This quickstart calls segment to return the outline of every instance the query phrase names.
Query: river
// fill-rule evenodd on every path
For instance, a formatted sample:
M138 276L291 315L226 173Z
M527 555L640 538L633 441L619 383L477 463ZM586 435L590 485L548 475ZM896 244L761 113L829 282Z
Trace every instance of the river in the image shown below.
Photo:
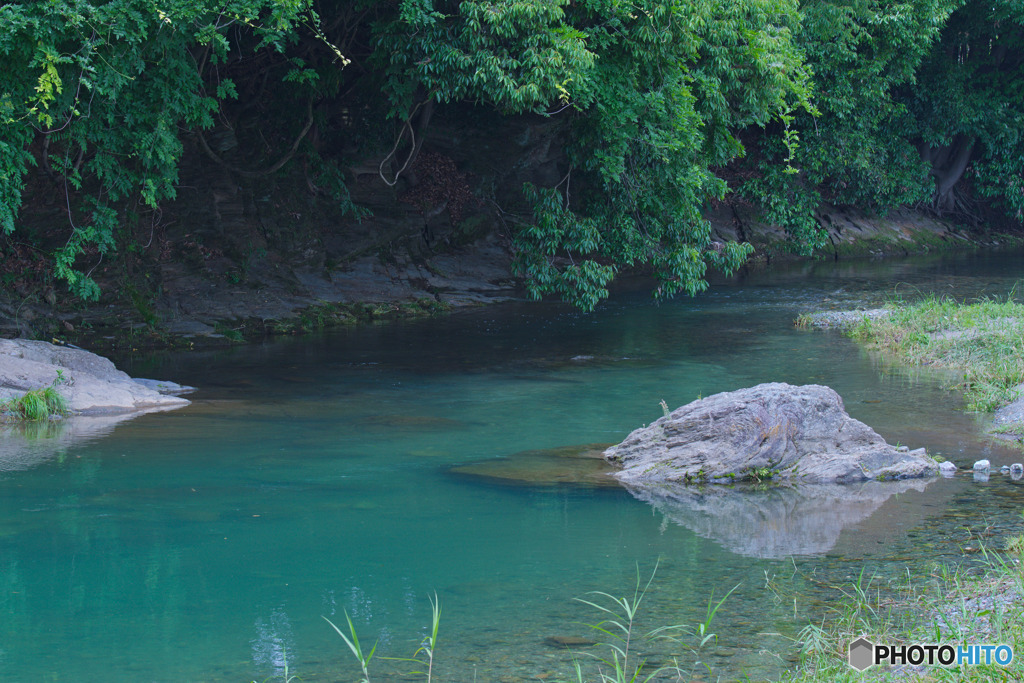
M709 498L675 510L651 504L591 476L577 482L521 481L476 475L519 468L526 479L565 459L516 453L592 443L611 443L660 416L662 399L672 408L709 394L769 381L828 384L841 394L849 412L894 442L927 449L964 467L985 456L998 467L1024 458L982 436L983 417L964 413L948 373L895 366L834 332L796 330L792 320L804 310L869 304L932 292L958 297L1005 296L1021 277L1019 253L867 262L817 262L723 280L702 296L655 304L643 290L625 287L588 316L558 304L510 304L434 319L392 323L211 351L157 353L118 360L132 374L170 379L199 387L191 407L127 421L106 435L48 451L44 435L37 460L0 468L0 679L13 682L262 681L289 671L307 681L358 680L357 666L323 616L344 627L347 611L366 647L379 640L373 680L387 680L417 667L380 657L410 657L426 633L434 592L443 607L435 676L443 681L517 681L572 678L572 653L544 642L550 636L593 637L593 590L628 596L658 568L639 614L638 630L704 621L709 603L735 587L711 624L718 637L695 655L686 643L640 643L654 665L676 658L695 680L774 679L795 659L794 636L835 594L827 588L866 573L892 577L959 559L976 534L1019 530L1024 488L1003 474L979 483L966 474L906 488L858 507L795 512L763 491L724 506ZM810 596L794 604L765 589L768 576Z

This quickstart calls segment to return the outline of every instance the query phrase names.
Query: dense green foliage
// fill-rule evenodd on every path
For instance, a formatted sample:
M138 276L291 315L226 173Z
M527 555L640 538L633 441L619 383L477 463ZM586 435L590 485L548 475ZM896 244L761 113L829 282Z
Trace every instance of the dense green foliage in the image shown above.
M399 14L382 25L384 86L396 116L411 115L433 99L443 102L466 99L489 104L509 113L555 110L573 118L567 147L568 165L564 179L554 188L525 187L535 218L515 233L516 266L535 298L551 292L592 309L619 268L642 264L652 267L660 279L659 295L703 289L707 265L733 270L749 252L745 244L713 245L702 212L709 199L722 197L727 187L711 170L743 152L735 133L746 126L761 126L808 101L808 74L790 36L799 16L793 0L761 1L644 2L590 1L571 3L534 0L517 2L401 3Z
M750 126L762 127L808 101L807 73L790 36L797 16L795 3L784 0L777 2L722 2L648 3L640 8L624 3L581 3L575 18L597 56L595 67L578 89L573 134L568 145L569 167L562 186L531 190L537 220L517 235L518 262L535 296L552 291L590 307L605 293L604 287L619 267L641 264L651 267L660 280L657 294L694 293L706 287L705 272L709 265L728 271L736 268L749 252L748 244L712 244L709 226L701 215L710 200L724 196L727 186L713 171L744 152L737 131ZM575 183L575 198L570 198L570 183Z
M297 23L308 17L304 0L244 0L228 3L186 0L158 3L147 0L37 2L31 0L0 5L0 123L0 228L7 233L14 229L28 164L39 164L58 181L67 205L69 232L66 244L55 253L55 273L82 297L95 298L99 293L93 280L75 269L75 260L88 246L102 255L113 249L124 208L139 204L153 208L174 197L181 151L180 129L210 127L221 100L235 92L232 81L220 81L210 93L203 77L206 65L225 61L233 46L226 37L233 27L244 27L258 47L280 48L294 35Z
M813 235L813 211L824 201L882 211L909 205L977 220L977 197L992 199L1018 220L1024 215L1022 134L1024 130L1024 72L1024 7L1016 0L986 3L969 0L918 0L907 4L872 0L806 0L801 3L802 19L798 40L815 75L814 103L821 115L800 117L796 124L802 142L794 163L802 172L792 177L781 174L779 160L783 152L771 138L763 138L761 172L744 191L762 202L770 220Z
M814 99L822 114L816 121L800 121L805 132L799 163L811 183L831 201L867 207L887 207L927 200L927 172L911 139L913 124L907 120L906 104L899 99L900 89L912 83L921 61L929 51L953 3L948 0L928 0L911 5L865 0L839 3L827 0L804 3L804 17L800 39L815 70L817 88Z
M750 245L714 243L704 216L708 204L737 189L762 207L768 219L788 228L798 249L811 250L823 237L813 213L823 201L883 211L906 204L970 214L979 195L1020 216L1024 209L1024 86L1021 82L1024 11L1018 1L752 0L237 0L225 4L180 0L25 0L0 6L0 230L15 231L27 172L35 165L51 178L67 210L66 240L55 252L55 274L84 298L100 294L82 265L116 249L132 250L131 217L174 199L185 139L193 139L217 162L246 177L278 171L299 151L310 188L348 200L337 158L322 156L319 148L343 146L331 137L331 118L364 112L347 135L380 152L382 181L394 185L417 157L436 106L484 107L506 115L531 114L564 119L564 178L552 187L525 186L533 216L511 227L516 267L535 297L553 293L589 309L606 294L606 286L622 268L649 267L659 279L658 295L701 291L709 267L732 271L747 257ZM254 106L283 132L279 161L260 172L230 167L211 150L202 132ZM745 177L741 186L728 187L723 177Z
M937 182L936 202L947 211L961 208L963 197L958 183L966 173L972 178L974 188L980 195L993 199L1018 220L1024 217L1024 4L1017 0L1004 0L997 2L965 2L943 27L941 41L924 59L918 79L918 87L903 96L916 123L922 155L928 162Z

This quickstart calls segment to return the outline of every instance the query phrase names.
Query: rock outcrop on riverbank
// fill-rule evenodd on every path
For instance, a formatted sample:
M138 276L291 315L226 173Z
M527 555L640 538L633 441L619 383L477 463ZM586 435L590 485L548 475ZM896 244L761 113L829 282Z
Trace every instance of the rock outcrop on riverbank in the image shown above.
M1015 387L1017 399L995 411L992 424L988 431L996 436L1009 440L1019 441L1024 439L1024 383Z
M18 398L28 391L53 385L67 398L72 414L106 414L177 408L189 404L188 400L178 395L193 390L175 383L133 378L116 368L110 360L79 348L21 339L0 339L0 400Z
M736 391L717 394L685 405L646 427L633 431L623 442L605 451L605 459L623 468L613 475L626 484L641 485L646 482L727 483L739 480L777 479L810 482L846 483L873 480L894 480L937 475L939 466L920 449L912 451L890 445L871 428L847 415L840 396L828 387L817 385L794 386L782 383L770 383Z

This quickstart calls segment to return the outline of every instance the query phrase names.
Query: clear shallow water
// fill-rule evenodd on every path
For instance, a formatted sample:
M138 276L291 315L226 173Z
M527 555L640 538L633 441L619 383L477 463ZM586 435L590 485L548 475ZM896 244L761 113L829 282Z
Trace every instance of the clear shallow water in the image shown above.
M613 441L661 415L660 399L675 407L697 397L767 381L828 384L843 396L848 410L894 442L924 447L964 465L986 456L998 465L1024 458L980 436L981 419L958 412L960 401L940 374L893 368L834 333L795 331L791 320L802 311L935 291L959 297L1006 294L1020 277L1019 256L805 266L720 284L703 297L655 306L640 292L622 291L592 316L549 305L500 307L440 319L381 326L213 352L152 355L123 362L132 374L164 377L202 387L186 410L139 417L94 440L39 454L0 476L0 681L250 681L281 673L284 657L305 681L357 680L356 668L321 615L343 623L346 609L367 644L378 638L383 656L409 656L423 638L434 590L443 604L438 672L442 681L504 681L570 677L570 655L542 641L552 635L586 636L598 614L574 599L596 589L624 595L632 590L638 565L646 576L661 559L642 617L644 627L702 621L709 598L738 585L713 624L721 639L701 656L722 679L777 677L792 653L790 638L815 612L815 605L777 604L764 588L765 575L790 576L796 569L832 583L854 578L862 569L892 575L958 556L973 530L1018 529L1024 488L999 474L982 484L963 476L888 497L866 511L822 514L818 550L789 559L781 549L808 547L784 533L769 502L717 518L654 507L615 487L508 485L453 474L451 466L511 456L524 450ZM685 669L694 663L682 647L650 647L655 662L681 653ZM768 558L741 541L774 533ZM407 665L381 661L378 679L410 669ZM796 576L792 585L814 591L811 583ZM764 510L760 523L740 515Z

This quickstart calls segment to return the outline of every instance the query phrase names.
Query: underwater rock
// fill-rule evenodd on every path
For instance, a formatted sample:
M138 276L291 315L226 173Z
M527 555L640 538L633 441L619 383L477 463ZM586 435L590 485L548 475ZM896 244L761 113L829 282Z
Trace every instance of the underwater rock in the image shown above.
M115 367L110 360L76 347L60 346L45 342L20 339L0 339L0 399L18 398L31 390L43 388L57 382L56 389L67 398L71 412L82 414L104 414L133 412L141 410L166 409L189 405L189 401L176 395L193 389L173 383L150 380L137 381Z
M563 648L586 647L594 646L596 641L581 637L575 636L562 636L557 635L553 636L549 636L544 639L545 644L554 647Z
M771 383L731 392L721 393L692 402L632 433L622 442L604 452L605 460L622 468L613 475L624 483L643 484L648 482L727 483L743 479L849 483L870 480L894 480L937 475L939 466L920 449L901 453L871 428L846 414L841 397L829 387L817 385L795 386L783 383Z
M390 431L400 430L405 431L414 431L418 432L430 430L444 431L467 428L467 424L462 421L448 418L425 415L393 414L379 414L365 417L359 422L366 427L386 429Z
M597 487L618 487L616 480L609 476L613 469L602 459L602 453L609 444L586 444L547 449L523 451L508 456L452 466L448 471L454 475L502 484L525 486L540 486L575 485Z

